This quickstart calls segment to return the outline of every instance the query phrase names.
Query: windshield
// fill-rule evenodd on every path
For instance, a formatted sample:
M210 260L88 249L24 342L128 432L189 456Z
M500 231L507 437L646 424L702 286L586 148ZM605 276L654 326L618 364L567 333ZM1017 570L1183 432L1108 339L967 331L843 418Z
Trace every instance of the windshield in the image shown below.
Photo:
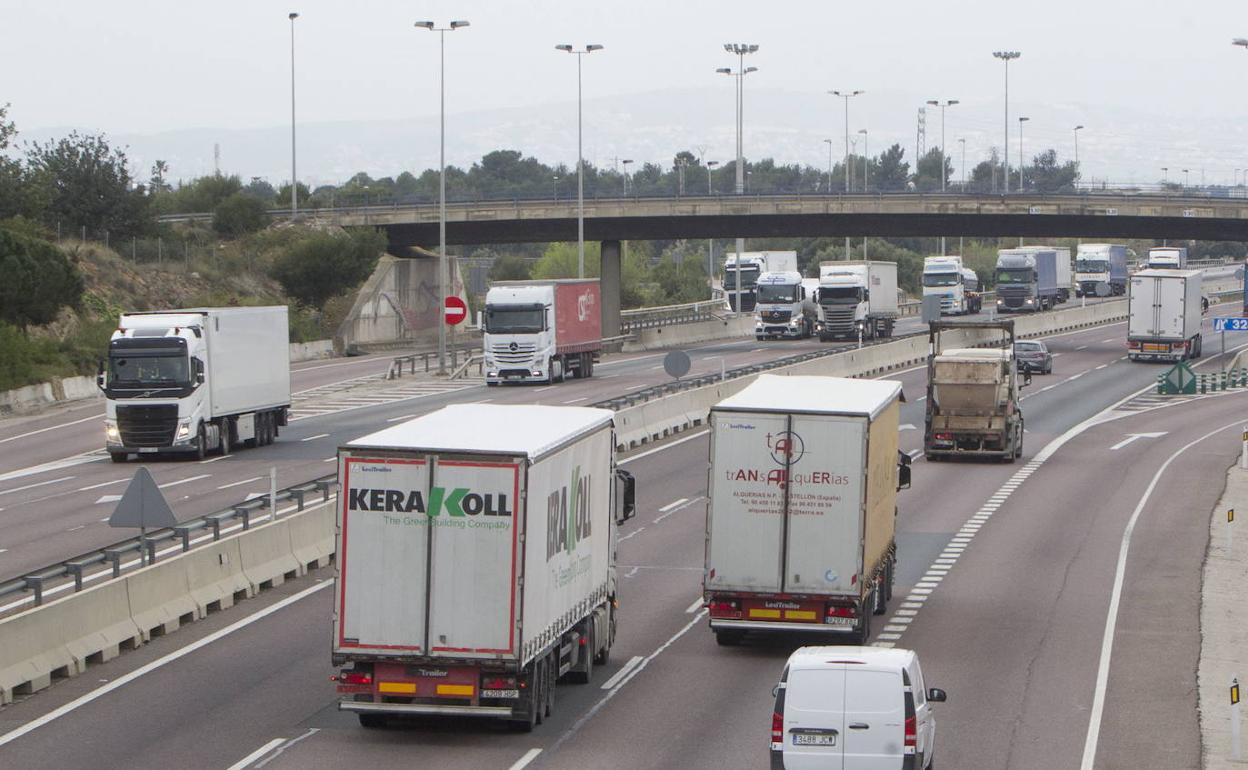
M156 352L134 352L125 351L112 353L109 360L109 382L145 385L183 385L189 383L189 362L186 353Z
M856 303L862 301L863 291L861 287L821 287L819 291L819 297L821 301L829 301L842 304L847 303Z
M1079 259L1076 263L1076 272L1086 272L1099 273L1108 271L1108 261L1099 259Z
M798 286L794 285L780 286L782 285L763 285L757 287L757 302L761 304L766 303L792 303L797 301Z
M1015 345L1015 350L1021 352L1033 352L1042 350L1041 344L1036 342L1017 342Z
M755 265L744 265L741 270L740 280L741 284L740 288L746 289L754 287L761 272L759 267ZM735 283L737 270L735 265L730 265L725 268L725 273L724 284L726 289L733 289L737 288Z
M1007 269L1003 268L997 270L996 281L998 284L1021 283L1031 283L1034 279L1034 271L1029 268L1017 268Z
M922 277L923 286L929 287L946 286L952 286L957 285L960 281L960 274L952 272L946 272L944 273L924 273Z
M544 306L493 306L487 305L485 315L486 329L487 333L498 334L513 334L536 333L544 331Z

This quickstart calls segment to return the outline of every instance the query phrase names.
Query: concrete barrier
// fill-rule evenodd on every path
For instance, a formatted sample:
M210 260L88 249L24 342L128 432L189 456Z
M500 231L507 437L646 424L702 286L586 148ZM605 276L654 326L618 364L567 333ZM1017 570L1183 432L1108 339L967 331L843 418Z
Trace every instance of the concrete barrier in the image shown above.
M81 605L73 608L72 624L66 629L66 647L80 664L80 670L85 670L88 663L102 663L116 657L122 649L134 649L141 643L142 633L131 616L128 585L121 581L112 581L66 598L79 598Z
M293 363L333 357L334 353L333 340L317 340L303 343L289 343L289 361Z
M250 530L245 537L239 537L240 555L243 573L256 590L282 585L287 576L295 577L306 573L306 567L292 554L289 524L291 518L285 518ZM305 511L305 515L313 512Z
M154 564L138 570L123 579L127 587L132 618L138 627L144 641L176 631L184 620L191 621L201 618L203 614L191 595L185 561L179 559Z
M685 344L722 339L747 337L753 333L755 325L753 315L738 317L642 329L633 340L626 341L623 346L623 352L634 352L650 350L658 348L670 348Z
M327 504L306 512L300 517L288 519L288 525L292 555L306 570L326 566L335 552L336 514L335 506Z
M236 596L241 595L249 598L255 595L255 588L244 572L239 538L233 537L210 544L200 546L178 558L184 563L189 593L201 618L210 612L229 608L234 604Z

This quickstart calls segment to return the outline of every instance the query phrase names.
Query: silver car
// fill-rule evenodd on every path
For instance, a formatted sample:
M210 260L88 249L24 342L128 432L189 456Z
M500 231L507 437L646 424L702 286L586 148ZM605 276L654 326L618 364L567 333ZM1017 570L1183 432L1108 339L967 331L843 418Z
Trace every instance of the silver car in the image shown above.
M1044 374L1052 374L1053 358L1044 342L1036 340L1022 340L1015 342L1014 349L1017 367L1020 372L1034 372Z

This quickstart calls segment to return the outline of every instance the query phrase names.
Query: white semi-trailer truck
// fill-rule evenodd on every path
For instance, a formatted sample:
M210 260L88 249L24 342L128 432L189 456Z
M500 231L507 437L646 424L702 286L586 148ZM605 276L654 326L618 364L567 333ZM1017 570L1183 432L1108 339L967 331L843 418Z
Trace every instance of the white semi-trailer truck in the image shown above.
M1078 296L1119 296L1126 294L1128 273L1127 264L1127 249L1125 245L1119 244L1096 243L1078 245L1076 254L1075 275Z
M923 296L939 296L942 315L957 315L972 312L964 277L964 264L961 256L951 255L949 256L929 256L925 258L922 275Z
M854 338L860 335L865 338L891 337L899 312L897 288L897 263L885 261L854 261L850 262L823 262L820 267L817 331L822 342L838 338Z
M807 280L797 271L765 272L758 279L756 286L756 297L755 314L757 340L776 338L807 338L812 335L816 321L816 308L813 298L809 293Z
M746 632L816 632L837 639L867 640L871 614L883 614L893 587L895 551L896 491L909 485L910 457L898 451L901 384L895 381L764 374L743 390L714 406L710 412L711 444L703 596L709 611L709 624L720 644L736 644Z
M483 341L485 377L487 385L495 386L503 382L562 382L566 377L591 378L595 361L601 354L603 346L601 330L601 291L598 279L558 279L543 281L495 282L487 292Z
M1147 359L1177 361L1200 357L1202 353L1202 273L1198 270L1146 269L1132 275L1130 281L1128 331L1128 355L1131 360Z
M633 478L616 467L613 412L596 408L479 404L452 406L349 442L339 450L339 501L332 653L340 710L357 713L363 727L376 727L391 715L440 715L502 719L528 730L551 713L557 681L589 682L595 665L607 663L617 624L616 527L633 515Z
M213 449L225 454L238 445L267 445L276 439L279 428L286 425L291 402L288 315L286 306L207 308L123 314L109 343L107 360L100 362L97 383L105 395L105 444L111 460L122 463L134 455L145 457L166 453L189 454L201 459Z

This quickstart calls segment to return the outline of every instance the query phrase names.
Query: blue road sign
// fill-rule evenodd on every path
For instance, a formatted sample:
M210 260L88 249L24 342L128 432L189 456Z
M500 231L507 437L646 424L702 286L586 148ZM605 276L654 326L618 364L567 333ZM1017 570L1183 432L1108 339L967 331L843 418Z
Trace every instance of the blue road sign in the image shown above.
M1219 317L1214 319L1214 331L1224 332L1227 331L1248 331L1248 318L1240 317Z

